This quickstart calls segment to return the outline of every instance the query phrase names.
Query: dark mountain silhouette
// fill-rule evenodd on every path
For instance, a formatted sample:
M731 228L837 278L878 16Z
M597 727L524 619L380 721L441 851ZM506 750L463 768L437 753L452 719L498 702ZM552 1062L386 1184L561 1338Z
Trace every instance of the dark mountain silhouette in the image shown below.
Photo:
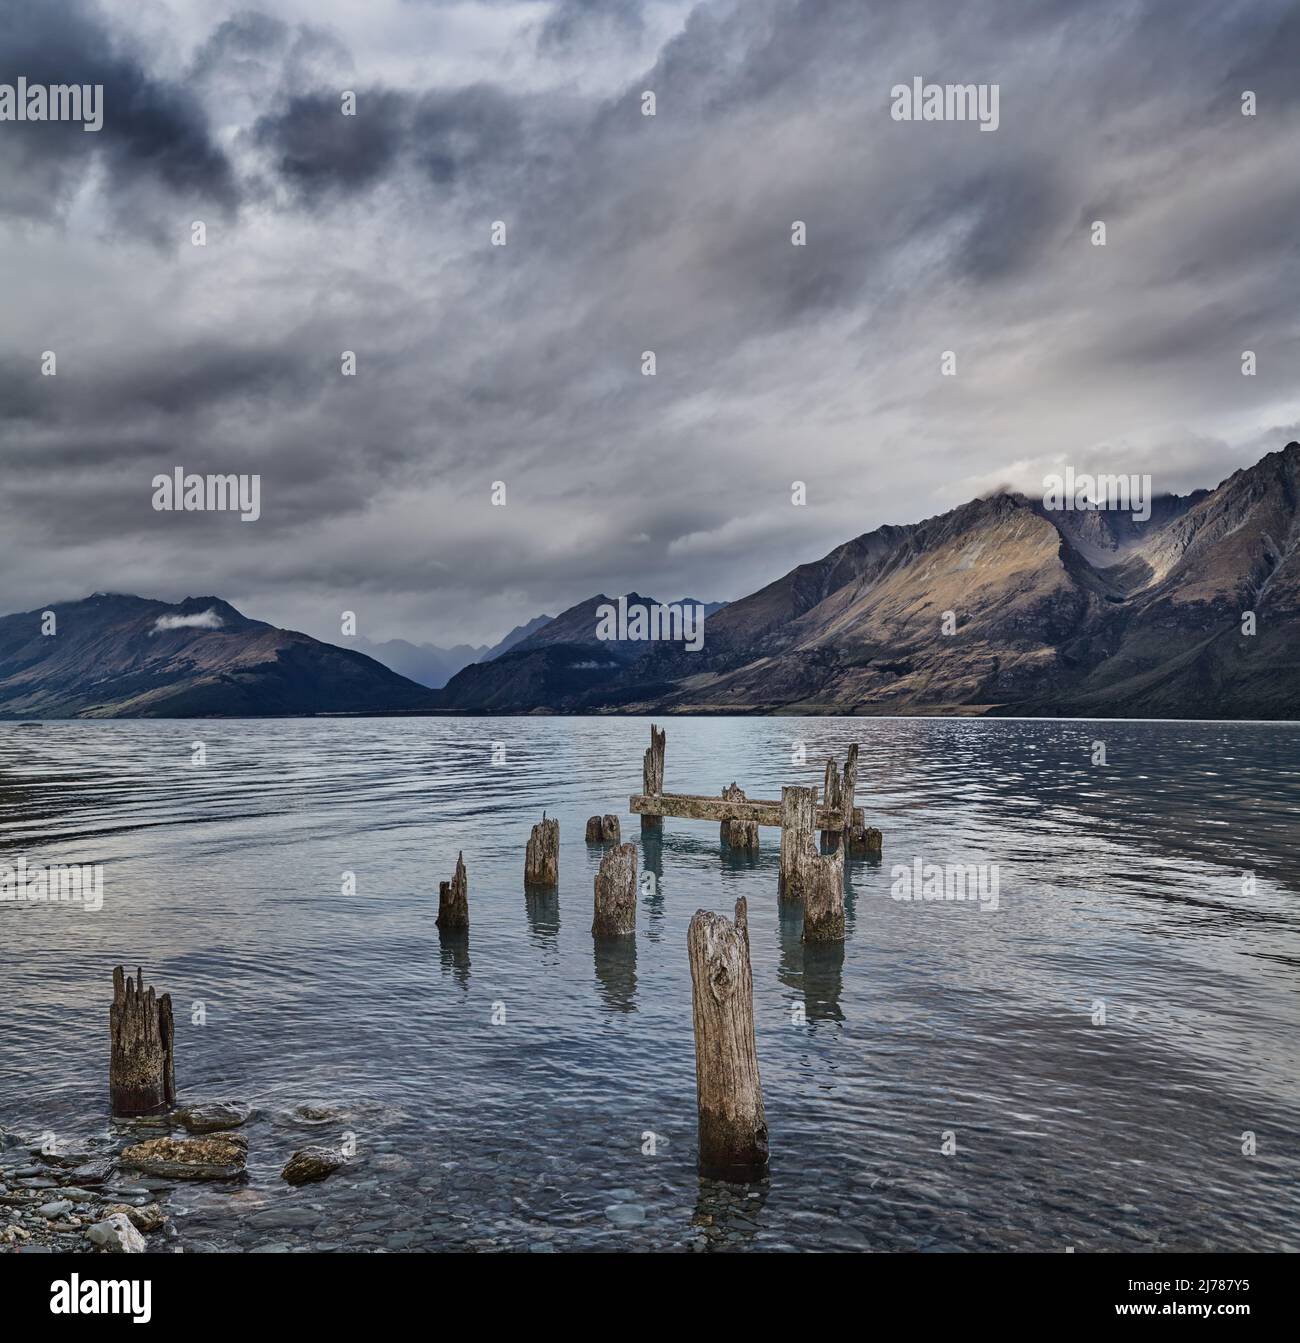
M339 648L250 619L217 597L189 598L175 605L128 595L98 594L84 600L51 606L55 633L45 634L46 613L39 610L0 618L0 716L12 718L251 716L416 711L432 707L433 694L360 653Z

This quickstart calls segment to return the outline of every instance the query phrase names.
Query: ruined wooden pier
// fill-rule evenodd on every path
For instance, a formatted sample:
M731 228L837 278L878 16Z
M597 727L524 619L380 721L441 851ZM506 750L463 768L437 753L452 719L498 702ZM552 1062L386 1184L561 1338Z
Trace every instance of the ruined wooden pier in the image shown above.
M819 803L817 786L784 786L780 800L750 799L734 783L717 796L663 792L666 732L651 726L651 746L646 751L643 768L643 793L629 797L629 811L658 826L663 816L720 822L724 838L746 827L773 826L781 828L779 894L785 899L801 899L820 876L813 836L819 830L826 845L850 856L881 851L881 831L865 825L863 809L855 805L858 745L850 746L842 772L833 759L826 762L825 795ZM756 836L746 847L757 848Z

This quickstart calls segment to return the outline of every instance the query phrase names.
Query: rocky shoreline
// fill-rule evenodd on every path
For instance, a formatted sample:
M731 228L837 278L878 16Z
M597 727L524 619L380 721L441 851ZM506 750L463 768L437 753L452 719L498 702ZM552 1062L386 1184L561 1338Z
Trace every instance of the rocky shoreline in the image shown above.
M137 1253L149 1250L181 1250L174 1227L158 1200L182 1181L235 1181L245 1175L249 1141L237 1132L251 1117L250 1107L222 1100L186 1106L157 1117L119 1122L118 1146L98 1141L74 1150L54 1143L34 1147L0 1129L0 1251ZM295 1149L280 1174L290 1186L320 1181L348 1164L350 1157L339 1147L315 1144ZM301 1106L303 1118L310 1120L316 1111Z

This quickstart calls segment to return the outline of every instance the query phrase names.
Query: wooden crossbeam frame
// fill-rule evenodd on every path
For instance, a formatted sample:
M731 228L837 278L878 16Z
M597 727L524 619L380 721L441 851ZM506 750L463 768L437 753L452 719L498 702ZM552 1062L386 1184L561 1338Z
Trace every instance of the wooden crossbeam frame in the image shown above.
M719 821L730 820L755 822L762 826L780 827L782 823L782 803L778 801L755 799L735 801L715 796L660 793L656 795L632 795L628 801L631 813L649 816ZM815 805L813 829L837 832L844 830L844 817L839 809ZM865 822L862 807L853 807L850 824L862 826Z

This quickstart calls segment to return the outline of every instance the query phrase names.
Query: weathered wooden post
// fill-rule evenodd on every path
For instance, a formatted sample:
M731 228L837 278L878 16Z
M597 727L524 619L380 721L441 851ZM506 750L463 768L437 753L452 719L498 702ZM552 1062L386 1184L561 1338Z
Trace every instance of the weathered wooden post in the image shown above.
M633 843L626 843L610 849L603 857L595 880L592 934L597 937L630 935L635 933L637 850Z
M759 827L757 822L729 819L720 823L720 839L732 849L744 851L757 851L759 847ZM734 781L730 786L722 790L722 799L742 802L746 800L746 793Z
M802 939L805 943L843 941L845 934L844 891L844 846L827 856L820 855L810 837L806 844L804 868L804 901L805 913Z
M113 969L113 1000L110 1010L110 1103L112 1115L125 1117L149 1115L166 1111L176 1104L173 1050L174 1028L170 994L156 996L152 985L145 991L141 967L136 981L125 975L122 965Z
M439 884L439 911L435 926L445 931L457 931L469 928L469 918L467 896L467 879L462 852L459 852L454 876L451 882L444 881Z
M703 1176L745 1183L765 1177L768 1164L768 1141L755 1042L752 984L746 902L743 897L736 902L734 923L716 913L700 910L691 918L687 939L692 979L699 1129L699 1166Z
M883 841L882 833L879 829L864 825L852 824L854 801L853 790L856 778L857 750L856 745L851 748L849 762L846 766L847 809L845 814L846 820L846 849L850 856L861 856L881 853Z
M830 808L838 808L840 804L840 777L834 757L827 759L824 782L825 807ZM840 842L839 832L825 830L820 833L823 847L832 848Z
M646 750L643 762L643 793L648 796L658 796L663 791L664 761L666 742L666 730L658 730L651 724L651 746ZM662 828L662 817L642 814L641 818L642 830Z
M855 742L849 748L838 792L838 804L841 808L844 826L843 834L847 832L852 822L855 803L856 782L859 748Z
M602 816L593 816L587 821L585 837L587 843L596 844L616 844L620 842L621 834L619 818L614 814L606 814Z
M864 854L879 853L884 845L884 836L873 826L852 826L849 832L849 854L859 858Z
M526 850L524 877L525 886L554 886L558 884L559 842L559 822L556 818L547 819L545 812L542 821L533 826Z
M781 834L779 873L779 896L784 899L800 899L803 894L803 871L806 859L806 840L812 838L814 818L814 789L800 786L782 787Z

